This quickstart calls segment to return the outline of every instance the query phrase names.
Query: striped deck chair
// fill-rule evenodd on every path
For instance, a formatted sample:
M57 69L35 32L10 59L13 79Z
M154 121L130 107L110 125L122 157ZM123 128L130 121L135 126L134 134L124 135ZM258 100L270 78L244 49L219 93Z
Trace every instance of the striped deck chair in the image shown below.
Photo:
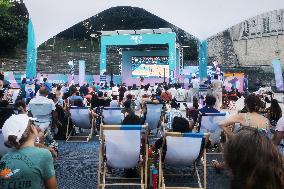
M145 123L146 124L148 125L150 131L156 130L156 132L155 136L157 135L159 130L158 131L159 122L161 121L161 117L164 104L146 104L147 110L146 118Z
M190 166L194 165L195 174L197 175L198 183L199 188L204 188L206 189L206 150L203 151L203 158L202 162L203 166L203 187L201 181L197 164L200 155L202 142L208 134L204 133L186 133L170 132L166 132L164 136L164 146L166 142L167 148L164 161L163 163L162 160L163 146L159 151L160 158L159 159L159 189L174 188L192 188L190 187L166 187L165 178L166 174L164 174L163 165L182 166ZM184 173L180 175L175 173L174 176L178 176L191 175L191 174ZM167 174L170 175L172 174Z
M145 135L142 135L142 131L147 129L147 126L141 125L102 125L101 129L102 136L100 139L99 162L98 169L98 187L103 189L107 186L141 186L141 189L145 189L147 186L147 163L148 155L147 136L147 132L145 132ZM140 178L136 178L110 177L106 177L107 167L119 169L128 169L138 167L140 167ZM110 179L115 180L119 179L124 181L129 180L134 181L132 182L117 183L111 182L106 182ZM140 145L143 140L144 145ZM141 146L143 148L141 151ZM141 136L145 136L144 138Z
M222 130L219 126L218 123L226 118L227 113L206 113L201 115L200 132L208 133L210 134L209 139L211 143L211 145L219 144Z
M93 116L90 120L91 114L90 109L87 107L81 107L71 106L69 110L70 111L70 115L68 119L67 129L66 136L66 142L87 142L92 138L94 126L94 120ZM79 135L71 136L72 132L69 131L70 123L71 125L71 119L73 124L73 125L80 128L84 131L86 130L90 132L87 132ZM73 138L76 140L71 140ZM86 140L81 140L84 139Z

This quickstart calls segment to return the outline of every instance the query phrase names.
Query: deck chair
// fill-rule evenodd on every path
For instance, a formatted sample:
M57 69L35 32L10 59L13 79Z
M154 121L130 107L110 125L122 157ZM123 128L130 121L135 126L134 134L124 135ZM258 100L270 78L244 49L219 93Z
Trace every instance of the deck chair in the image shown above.
M220 138L222 130L219 126L218 123L226 118L226 113L206 113L201 115L200 132L205 132L210 134L209 139L211 143L211 145L219 144L220 142Z
M118 107L104 107L102 114L103 124L106 125L120 125L122 121L122 108Z
M164 104L146 104L147 110L146 118L145 123L147 123L150 131L153 130L157 129L160 119L161 121L161 116L163 105Z
M93 116L91 120L90 119L91 114L90 113L90 109L87 107L81 107L71 106L69 110L70 111L70 115L68 119L67 129L66 136L66 142L87 142L91 139L93 134L94 119ZM71 120L72 120L73 125L78 127L82 129L83 131L88 130L89 132L84 133L80 135L71 136L73 132L70 132L70 128ZM70 140L70 139L74 139L75 140Z
M102 136L100 139L99 164L98 167L98 187L103 189L107 186L141 186L141 189L145 189L147 186L147 163L148 159L147 132L146 132L144 140L143 138L144 143L142 151L144 152L142 156L140 152L142 135L141 136L141 131L146 130L148 126L142 125L104 125L101 127L102 131ZM106 172L108 166L112 168L123 169L136 168L134 167L140 166L141 173L140 178L132 178L110 177L106 178ZM110 183L106 183L107 179L131 180L132 181L139 179L141 182Z
M174 188L192 188L190 187L166 187L165 180L165 175L163 169L163 165L182 166L182 167L186 166L190 166L194 165L195 174L197 175L198 183L199 188L204 188L206 189L206 152L204 149L202 162L203 166L203 187L200 178L198 166L197 166L203 138L204 138L209 134L203 133L184 133L170 132L166 132L164 136L164 145L167 144L167 150L165 156L164 162L162 162L162 154L163 146L159 151L159 189ZM191 175L186 173L180 175L180 176L185 175ZM174 176L179 176L179 174L174 174Z
M42 131L45 131L48 127L50 124L52 120L52 104L43 103L39 103L33 104L30 103L29 105L31 113L32 113L34 119L35 117L37 122Z

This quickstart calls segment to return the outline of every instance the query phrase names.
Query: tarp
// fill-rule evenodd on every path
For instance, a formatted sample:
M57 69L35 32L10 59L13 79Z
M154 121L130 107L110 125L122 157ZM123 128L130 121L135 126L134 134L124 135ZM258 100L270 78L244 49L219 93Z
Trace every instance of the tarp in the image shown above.
M25 0L26 6L33 21L35 31L36 45L38 46L50 38L78 23L103 11L112 7L121 6L129 6L143 8L153 14L175 25L202 40L206 39L222 31L247 19L269 11L276 10L284 8L284 0L154 0L97 0Z

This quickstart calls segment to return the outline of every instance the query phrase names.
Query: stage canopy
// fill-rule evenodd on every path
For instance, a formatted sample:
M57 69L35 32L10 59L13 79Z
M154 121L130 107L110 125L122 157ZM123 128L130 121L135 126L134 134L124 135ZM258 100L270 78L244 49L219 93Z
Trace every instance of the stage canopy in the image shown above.
M200 40L206 39L244 20L266 12L279 9L284 8L284 0L25 0L25 3L33 23L37 47L50 38L76 24L109 8L119 6L129 6L142 8L159 17L177 26L195 36Z

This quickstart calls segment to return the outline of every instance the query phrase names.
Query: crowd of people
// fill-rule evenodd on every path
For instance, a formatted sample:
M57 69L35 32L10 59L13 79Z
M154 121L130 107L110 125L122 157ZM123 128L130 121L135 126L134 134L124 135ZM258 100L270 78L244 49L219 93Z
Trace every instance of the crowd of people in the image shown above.
M42 82L38 80L29 80L23 79L19 93L13 104L8 94L8 87L3 85L3 81L0 80L0 108L12 108L17 112L2 123L2 132L6 146L14 149L3 156L0 162L0 188L9 188L11 184L17 188L41 188L42 184L49 189L58 188L53 163L59 154L56 139L65 139L66 133L68 110L69 106L89 107L91 114L97 118L95 129L98 135L102 107L121 107L124 118L121 123L126 125L145 124L147 114L146 103L163 103L167 127L176 132L198 132L200 120L204 113L220 113L223 101L224 88L222 83L216 75L208 86L209 92L203 97L199 91L200 81L194 76L187 90L181 84L156 83L153 87L149 84L137 87L137 85L128 86L124 83L120 84L109 83L94 83L92 87L85 83L81 86L71 84L57 85L50 83L46 77ZM284 165L283 158L284 120L281 109L277 101L271 96L270 101L272 106L264 111L260 112L263 107L263 102L257 94L238 94L237 96L246 95L244 109L219 123L220 127L227 137L224 153L225 165L232 170L233 176L231 188L264 188L279 189L284 188ZM163 147L164 155L167 149L162 146L161 138L152 144L152 151ZM41 109L35 105L40 104L46 104L49 108ZM201 150L205 150L208 146L203 145ZM181 110L183 105L185 109L185 115ZM41 111L50 111L44 114L40 114ZM201 98L205 98L204 105Z

